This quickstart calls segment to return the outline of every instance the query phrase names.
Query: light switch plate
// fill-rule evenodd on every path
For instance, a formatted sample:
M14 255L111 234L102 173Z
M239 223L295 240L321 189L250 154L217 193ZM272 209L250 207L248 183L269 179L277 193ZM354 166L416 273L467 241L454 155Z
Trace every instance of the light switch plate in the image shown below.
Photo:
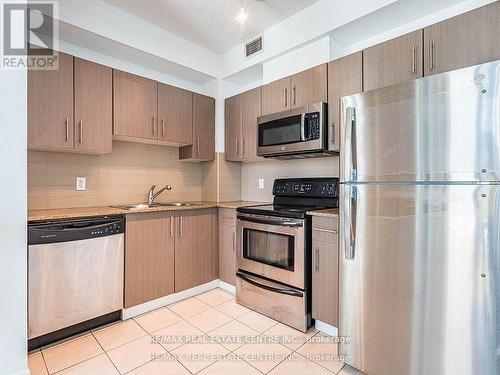
M85 191L86 189L86 177L76 177L76 190L79 191Z
M261 190L265 189L264 188L264 179L260 178L258 180L258 188Z

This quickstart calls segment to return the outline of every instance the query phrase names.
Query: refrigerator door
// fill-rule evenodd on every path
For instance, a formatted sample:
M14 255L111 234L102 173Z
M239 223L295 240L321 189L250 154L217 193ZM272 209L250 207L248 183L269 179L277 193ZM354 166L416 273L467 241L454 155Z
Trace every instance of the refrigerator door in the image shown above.
M350 365L370 375L499 375L500 368L500 185L451 185L343 184L341 189L340 286L340 312L339 335L347 340L340 345L340 353Z
M342 98L343 117L340 178L342 182L427 181L498 181L500 176L500 61L484 64L423 78L384 88Z

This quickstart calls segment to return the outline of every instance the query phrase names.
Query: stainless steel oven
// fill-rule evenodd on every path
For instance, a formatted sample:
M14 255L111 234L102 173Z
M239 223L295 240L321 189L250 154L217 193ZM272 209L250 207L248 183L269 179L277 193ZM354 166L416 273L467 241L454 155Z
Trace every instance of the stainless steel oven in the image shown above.
M313 156L319 156L330 153L328 150L327 113L327 107L326 103L320 102L302 107L263 116L258 118L258 140L257 155L265 157L274 157L283 158Z
M239 214L237 224L237 256L238 270L249 272L285 284L301 289L305 289L305 242L304 219L287 218L248 214Z

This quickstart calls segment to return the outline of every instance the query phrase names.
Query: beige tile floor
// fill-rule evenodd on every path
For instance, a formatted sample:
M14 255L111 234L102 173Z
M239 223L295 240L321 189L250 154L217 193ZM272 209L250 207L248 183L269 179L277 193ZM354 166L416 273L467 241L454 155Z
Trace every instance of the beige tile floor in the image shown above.
M104 375L111 374L157 374L180 375L184 374L217 375L303 374L314 375L362 375L355 370L336 360L337 346L332 339L312 329L305 334L243 307L236 303L233 295L218 288L129 320L112 324L30 353L28 359L31 375L50 374Z

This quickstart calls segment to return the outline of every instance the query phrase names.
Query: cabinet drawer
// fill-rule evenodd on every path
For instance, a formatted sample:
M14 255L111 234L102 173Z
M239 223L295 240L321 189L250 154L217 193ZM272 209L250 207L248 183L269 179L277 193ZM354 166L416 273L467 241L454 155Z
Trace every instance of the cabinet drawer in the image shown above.
M219 211L219 225L224 225L236 227L236 218L237 214L235 209L224 208L220 208Z
M312 237L313 241L316 240L334 243L336 244L338 241L338 218L333 218L313 217L312 223L313 223Z

